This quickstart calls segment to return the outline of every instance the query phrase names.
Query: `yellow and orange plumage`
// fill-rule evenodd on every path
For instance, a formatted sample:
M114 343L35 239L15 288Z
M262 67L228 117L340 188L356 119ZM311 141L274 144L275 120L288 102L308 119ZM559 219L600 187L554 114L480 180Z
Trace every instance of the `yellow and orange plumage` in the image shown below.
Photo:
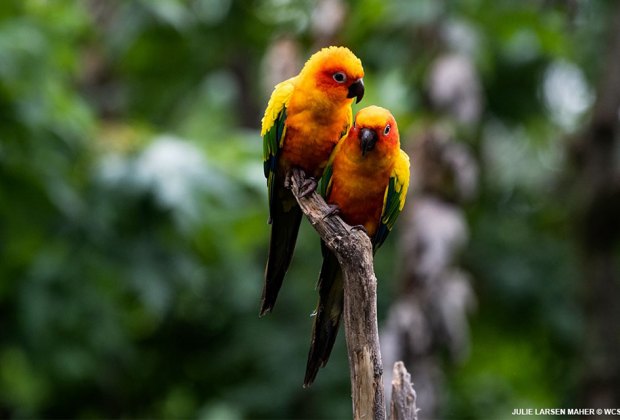
M293 253L302 214L291 192L284 187L286 175L293 168L300 168L315 180L321 177L332 151L343 134L347 132L352 120L351 105L354 97L360 100L364 92L362 79L364 74L361 62L351 51L343 47L330 47L320 50L311 57L298 75L277 85L274 89L263 118L261 134L263 138L264 170L268 186L270 218L272 228L268 261L266 267L260 314L268 313L273 307Z
M382 245L404 206L409 183L409 159L406 153L401 150L398 129L395 119L388 110L375 106L370 106L359 111L348 134L336 147L327 166L323 180L323 193L328 204L336 207L342 219L350 225L363 227L371 239L374 252ZM311 346L309 354L304 385L308 387L314 380L319 368L327 363L338 330L342 312L344 295L342 277L336 257L322 242L323 262L318 284L319 298L313 329Z

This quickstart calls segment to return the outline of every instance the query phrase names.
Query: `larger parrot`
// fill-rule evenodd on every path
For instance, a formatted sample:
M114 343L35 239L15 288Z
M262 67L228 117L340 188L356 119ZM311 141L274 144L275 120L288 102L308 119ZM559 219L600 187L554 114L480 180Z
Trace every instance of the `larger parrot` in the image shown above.
M399 134L395 119L387 109L371 105L359 111L348 134L336 147L325 171L322 182L323 194L328 204L334 207L345 222L353 226L361 226L370 237L374 252L382 245L404 206L409 183L409 157L400 147ZM338 331L343 309L344 294L342 273L336 257L321 240L323 260L318 282L319 300L314 321L311 345L308 357L304 386L310 386L315 379L319 368L327 363Z
M270 244L260 311L261 316L272 310L293 254L302 214L292 194L284 185L288 171L295 167L303 169L312 180L303 188L307 194L316 188L316 182L322 175L331 153L341 137L347 133L352 121L351 105L355 97L359 103L364 93L362 62L346 47L328 47L317 52L309 58L298 75L276 85L267 106L262 122L264 173L267 179L271 230Z

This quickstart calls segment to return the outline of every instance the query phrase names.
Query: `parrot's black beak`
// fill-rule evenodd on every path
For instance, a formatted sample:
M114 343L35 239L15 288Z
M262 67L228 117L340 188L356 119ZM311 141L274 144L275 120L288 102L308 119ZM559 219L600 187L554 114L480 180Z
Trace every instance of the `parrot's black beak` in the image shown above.
M356 103L359 103L362 99L364 95L365 90L364 87L363 79L359 79L349 86L347 98L352 98L356 97Z
M359 132L358 136L360 141L362 152L362 156L365 156L366 152L367 152L373 149L375 145L378 138L376 133L374 130L366 128L362 128Z

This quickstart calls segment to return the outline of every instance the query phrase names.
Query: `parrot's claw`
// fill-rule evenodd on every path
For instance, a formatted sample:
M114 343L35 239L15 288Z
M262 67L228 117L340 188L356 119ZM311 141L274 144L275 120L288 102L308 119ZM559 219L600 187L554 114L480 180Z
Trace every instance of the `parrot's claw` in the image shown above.
M336 216L340 214L340 210L337 205L328 204L328 208L329 208L326 212L323 217L323 219L325 219L329 217Z
M291 168L287 173L284 179L284 187L287 189L291 190L293 186L293 178L301 176L303 178L305 178L305 172L299 168Z
M352 226L351 228L352 232L354 230L358 230L364 232L366 235L371 236L368 233L368 232L364 226L362 225L354 225L356 226Z
M316 189L318 184L316 179L312 177L307 177L304 181L300 189L300 197L304 198L313 193Z

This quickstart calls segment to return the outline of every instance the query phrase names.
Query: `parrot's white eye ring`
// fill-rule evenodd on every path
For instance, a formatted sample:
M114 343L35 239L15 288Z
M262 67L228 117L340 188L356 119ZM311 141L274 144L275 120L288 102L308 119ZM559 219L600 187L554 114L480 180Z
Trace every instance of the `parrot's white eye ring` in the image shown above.
M333 79L338 83L343 83L345 82L347 78L346 75L342 72L337 72L333 74Z
M390 128L390 124L387 124L384 130L384 135L388 135L390 131L391 127Z

